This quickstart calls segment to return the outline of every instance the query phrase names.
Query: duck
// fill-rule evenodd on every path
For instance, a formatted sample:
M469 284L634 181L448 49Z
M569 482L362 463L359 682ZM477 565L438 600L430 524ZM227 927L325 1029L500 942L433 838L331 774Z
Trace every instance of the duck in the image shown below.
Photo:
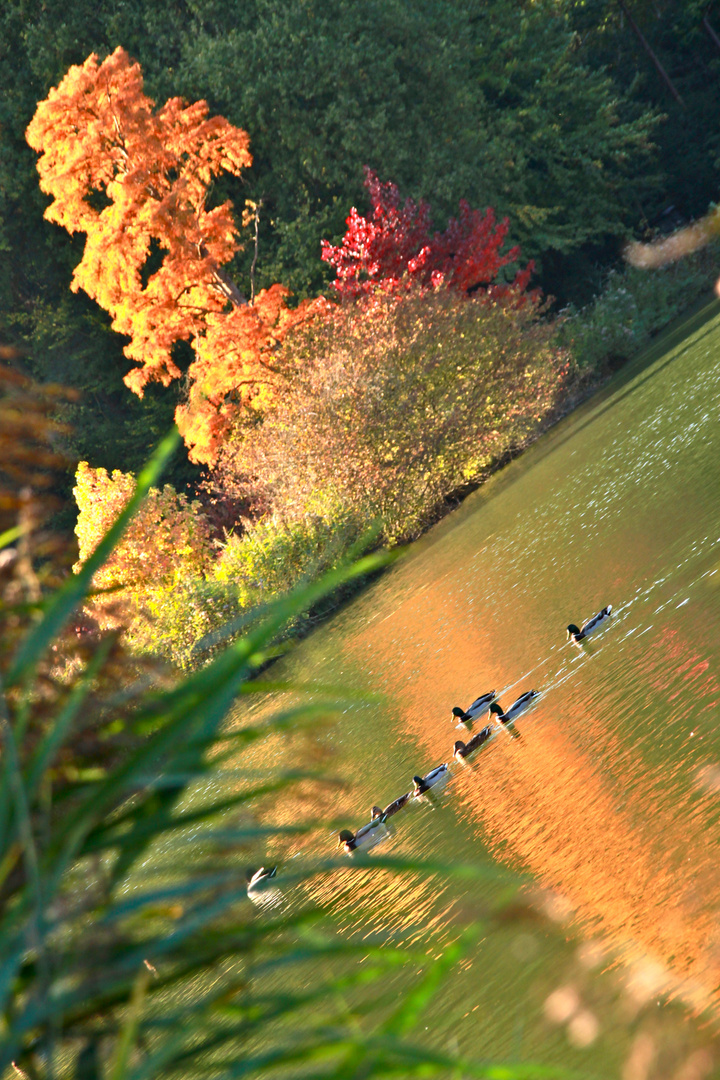
M612 609L612 605L607 605L591 618L584 623L580 629L574 624L567 625L567 638L578 644L604 625L611 616Z
M276 877L277 871L277 865L270 868L261 867L257 870L250 868L246 871L247 889L248 893L254 890L262 887L271 879Z
M384 827L385 821L385 816L381 812L381 816L373 818L369 823L363 826L354 833L348 829L343 829L339 834L338 842L347 854L366 844L376 841L379 837L378 830Z
M537 690L530 690L519 697L510 707L505 713L497 702L490 705L490 712L496 715L502 724L506 724L512 721L523 711L524 711L539 694Z
M492 734L492 726L487 726L480 731L466 744L459 740L454 743L454 756L456 760L462 761L483 744Z
M491 691L480 696L465 710L457 706L453 707L452 711L452 715L461 721L466 723L470 722L485 711L496 696L496 691Z
M410 794L414 797L418 797L422 795L439 782L445 778L448 772L448 764L445 763L432 770L423 777L417 776L413 777L414 788Z
M382 817L386 819L394 815L405 806L412 796L410 791L391 802L384 810L375 804L371 809L371 820L376 820Z

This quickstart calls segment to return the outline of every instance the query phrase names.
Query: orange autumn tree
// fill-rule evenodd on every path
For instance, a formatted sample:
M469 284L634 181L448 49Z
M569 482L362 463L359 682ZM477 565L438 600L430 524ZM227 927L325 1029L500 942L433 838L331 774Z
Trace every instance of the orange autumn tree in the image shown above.
M30 146L41 154L38 163L41 188L53 198L44 216L72 232L86 233L84 254L73 275L72 290L83 289L111 314L113 329L131 338L124 353L138 365L125 376L125 384L141 398L148 383L156 380L166 386L182 373L173 359L173 347L182 340L191 343L196 356L189 369L187 400L177 409L176 420L194 461L214 464L221 444L242 408L264 409L274 400L282 384L276 354L287 331L319 310L319 302L305 302L293 311L286 306L288 290L276 283L248 303L224 269L241 246L230 201L214 207L207 205L211 184L223 171L237 176L252 163L247 133L221 117L210 117L204 100L189 105L175 97L158 109L144 93L141 67L120 47L101 64L94 53L80 66L72 67L61 82L38 107L25 135Z

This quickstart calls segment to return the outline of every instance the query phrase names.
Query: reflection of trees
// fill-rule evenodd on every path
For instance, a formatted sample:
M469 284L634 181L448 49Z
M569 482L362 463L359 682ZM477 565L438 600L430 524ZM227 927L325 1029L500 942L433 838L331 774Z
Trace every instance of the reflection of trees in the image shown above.
M718 868L699 835L688 835L688 823L676 810L657 805L649 776L642 780L642 762L628 763L628 788L625 806L607 783L591 754L577 752L566 732L550 719L527 729L521 754L512 746L500 744L483 769L483 785L467 791L467 802L483 821L492 849L502 857L520 861L544 883L561 891L570 899L581 922L605 936L626 961L649 955L670 969L673 987L702 1008L719 981L720 958L707 950L716 915L703 908L702 895L717 895ZM643 813L646 795L654 800L653 815ZM678 861L678 851L686 852L683 864Z
M523 739L513 741L502 732L464 769L456 768L450 797L478 823L492 853L500 861L532 872L539 883L567 898L580 924L602 938L613 955L635 966L629 978L652 983L652 993L664 988L700 1009L720 1002L720 933L716 930L720 877L720 835L709 818L720 787L720 765L699 756L696 767L688 765L689 731L720 698L720 686L704 658L675 630L665 629L652 636L652 647L633 652L632 700L605 696L601 707L581 701L585 688L572 681L541 700L534 713L517 721ZM415 594L407 591L388 618L370 620L362 630L343 639L346 664L387 655L379 685L397 700L391 727L384 714L378 727L365 728L357 722L330 737L338 752L329 767L346 776L356 771L359 783L339 788L319 788L284 797L272 813L273 822L290 822L301 814L359 824L367 818L368 786L377 800L387 801L400 791L386 790L386 739L401 738L416 747L418 770L448 759L455 734L449 707L502 682L519 664L517 653L494 655L500 637L494 624L448 620L450 582L437 562L435 581ZM420 874L414 878L379 870L316 879L307 886L316 900L330 902L350 929L358 909L372 914L375 929L440 928L451 934L454 889ZM335 852L328 829L291 845L322 856ZM406 819L398 814L396 839L376 853L407 853ZM527 616L520 605L508 614L505 641ZM437 702L447 703L447 715L438 715ZM445 643L441 650L427 648L428 641ZM368 742L357 741L360 729L368 732ZM618 695L629 684L617 678ZM411 852L417 856L439 854L431 850Z
M665 630L656 638L654 649L638 653L638 698L603 705L602 714L574 698L562 700L560 690L552 704L541 702L531 722L518 721L524 737L518 742L499 737L479 756L471 782L458 785L457 798L482 825L491 850L498 859L531 871L542 885L560 891L570 902L580 923L605 938L613 953L626 961L652 961L656 988L664 987L699 1009L720 1004L720 932L716 929L720 879L718 826L708 825L707 791L716 791L715 772L700 772L705 793L688 783L687 755L658 754L658 765L648 763L643 756L650 746L639 738L655 720L659 693L673 702L674 724L685 709L688 735L696 718L716 703L720 689L705 660L675 631ZM420 670L411 687L404 686L404 723L433 759L446 752L447 736L441 723L429 723L423 700L443 698L457 671L478 669L478 657L488 656L488 640L471 627L460 625L453 632L454 648L445 654L446 671ZM441 598L435 607L427 593L417 622L426 638L432 635L434 616L446 626L447 607ZM572 708L572 723L552 718L564 704ZM637 714L644 725L629 737ZM391 618L385 624L388 634L398 634Z

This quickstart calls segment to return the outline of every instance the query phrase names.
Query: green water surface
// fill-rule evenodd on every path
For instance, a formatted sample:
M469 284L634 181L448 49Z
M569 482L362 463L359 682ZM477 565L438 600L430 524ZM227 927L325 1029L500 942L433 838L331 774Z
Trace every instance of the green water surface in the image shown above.
M663 1076L701 1080L720 1065L720 708L720 315L713 305L663 341L471 497L363 595L301 645L288 665L292 675L380 695L374 703L349 708L336 723L272 751L281 764L292 759L321 762L341 783L295 795L273 809L280 822L307 814L355 827L368 820L371 804L385 805L410 787L410 777L449 761L457 731L449 710L493 689L505 706L531 687L541 691L537 703L515 723L515 736L500 728L466 768L452 763L452 780L434 802L417 803L393 818L393 829L374 852L461 863L476 861L525 884L509 913L487 921L487 929L450 976L417 1035L435 1047L493 1061L534 1061L632 1080ZM333 904L340 931L352 936L362 924L387 937L389 949L432 940L436 956L475 918L487 919L504 892L501 882L379 871L355 875L351 886L330 875L307 888L312 897ZM565 625L580 623L606 604L614 606L611 624L582 649L566 642ZM286 865L308 848L307 839L278 844L270 855ZM311 839L315 855L336 851L331 827Z

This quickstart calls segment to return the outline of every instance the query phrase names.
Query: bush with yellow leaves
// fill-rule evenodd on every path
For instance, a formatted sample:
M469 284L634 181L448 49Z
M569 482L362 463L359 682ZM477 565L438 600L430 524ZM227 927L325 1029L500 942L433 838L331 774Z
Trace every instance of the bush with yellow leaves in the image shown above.
M202 577L212 559L210 527L200 508L168 484L161 489L153 488L132 520L120 544L94 578L92 613L104 629L124 622L132 636L134 625L148 618L147 597L154 587L163 586L165 591L177 580L187 576ZM135 488L135 476L116 470L110 474L103 468L92 469L87 462L79 462L73 491L79 511L76 529L80 558L74 569L78 569L91 554L114 521L127 504Z

